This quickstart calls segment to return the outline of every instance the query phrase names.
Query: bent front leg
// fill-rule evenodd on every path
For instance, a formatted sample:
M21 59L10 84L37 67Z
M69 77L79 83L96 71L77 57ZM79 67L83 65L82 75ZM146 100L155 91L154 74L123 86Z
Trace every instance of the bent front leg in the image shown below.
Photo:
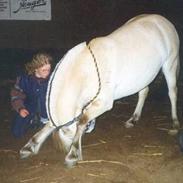
M21 159L26 158L32 155L36 155L38 153L41 146L46 139L55 129L55 128L49 121L44 127L31 138L28 142L20 151L20 157Z
M105 112L106 111L112 108L113 100L109 103L104 103L103 100L99 100L98 98L98 100L92 103L81 118L77 126L76 134L75 134L70 150L65 159L65 163L68 168L70 168L77 164L78 161L83 159L82 156L82 150L81 145L82 135L84 134L86 127L87 123L93 119L94 119ZM109 100L107 101L109 102Z
M125 122L125 126L126 128L130 128L134 126L134 123L138 121L140 119L142 111L145 101L145 100L147 97L149 91L149 87L147 87L145 88L138 93L138 102L134 112L132 116L129 120Z

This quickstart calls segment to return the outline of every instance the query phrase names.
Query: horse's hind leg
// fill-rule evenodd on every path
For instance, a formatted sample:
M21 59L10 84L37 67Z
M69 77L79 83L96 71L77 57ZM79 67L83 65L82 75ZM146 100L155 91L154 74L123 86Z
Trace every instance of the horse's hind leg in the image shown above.
M28 142L20 151L20 157L22 158L26 158L32 155L33 155L37 154L41 146L45 140L55 129L55 127L54 127L49 123L47 123L44 127L43 129L42 129L33 136Z
M166 82L167 80L168 92L171 104L171 112L173 123L173 128L174 128L178 129L180 126L179 121L177 115L177 88L176 84L177 80L179 65L179 60L178 56L170 63L168 62L163 65L163 72L165 76Z
M141 116L142 111L146 97L147 97L149 89L149 87L147 87L145 88L138 93L138 102L134 112L132 116L129 120L125 122L125 126L126 128L130 128L134 126L134 122L137 122Z

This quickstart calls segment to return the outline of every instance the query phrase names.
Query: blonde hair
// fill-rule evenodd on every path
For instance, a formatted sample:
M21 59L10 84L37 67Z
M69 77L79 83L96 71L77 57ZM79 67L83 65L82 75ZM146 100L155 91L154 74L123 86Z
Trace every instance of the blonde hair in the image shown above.
M33 75L35 72L35 70L47 64L53 65L52 64L53 61L52 58L49 54L45 53L38 53L34 55L32 59L33 60L25 64L25 69L28 75Z

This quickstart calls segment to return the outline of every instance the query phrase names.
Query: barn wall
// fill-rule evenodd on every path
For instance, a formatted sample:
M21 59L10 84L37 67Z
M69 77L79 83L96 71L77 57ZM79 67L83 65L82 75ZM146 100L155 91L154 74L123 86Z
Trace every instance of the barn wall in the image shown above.
M181 0L177 1L168 0L164 1L158 0L140 0L142 1L134 0L93 0L95 1L87 0L52 0L52 21L14 21L10 20L8 21L0 20L0 48L65 48L69 48L78 43L84 40L90 39L96 36L103 35L107 34L122 24L130 18L138 14L143 13L160 13L172 20L175 25L180 29L182 29L183 22L182 13L183 6Z
M116 29L133 16L143 13L158 13L165 16L173 22L179 33L181 40L183 39L183 18L182 14L183 5L182 0L168 0L164 1L160 0L107 0L52 0L52 21L26 21L0 20L0 59L1 63L0 72L0 77L6 77L12 75L15 65L21 65L29 59L35 51L42 49L52 53L56 62L60 59L67 50L79 43L86 40L90 40L95 37L105 35ZM183 51L181 46L181 61Z

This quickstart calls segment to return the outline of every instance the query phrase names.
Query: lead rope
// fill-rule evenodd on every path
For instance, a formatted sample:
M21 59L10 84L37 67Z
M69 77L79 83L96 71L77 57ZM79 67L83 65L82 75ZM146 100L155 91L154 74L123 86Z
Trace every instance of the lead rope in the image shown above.
M82 115L83 115L85 109L97 98L101 90L101 82L100 75L97 62L94 54L89 45L87 45L87 47L89 50L91 54L92 55L96 70L98 79L98 89L96 95L88 102L84 105L82 109L80 114L77 117L73 118L74 119L70 121L65 124L58 126L57 126L53 120L54 119L51 119L52 123L56 128L56 130L58 130L63 127L65 126L69 126L73 124L75 121L79 121L80 120Z
M97 98L101 90L101 82L100 75L97 62L94 54L89 45L87 45L88 48L91 54L92 55L96 70L98 78L98 89L96 94L90 101L86 103L84 107L83 106L82 111L80 115L82 115L83 114L85 109Z

